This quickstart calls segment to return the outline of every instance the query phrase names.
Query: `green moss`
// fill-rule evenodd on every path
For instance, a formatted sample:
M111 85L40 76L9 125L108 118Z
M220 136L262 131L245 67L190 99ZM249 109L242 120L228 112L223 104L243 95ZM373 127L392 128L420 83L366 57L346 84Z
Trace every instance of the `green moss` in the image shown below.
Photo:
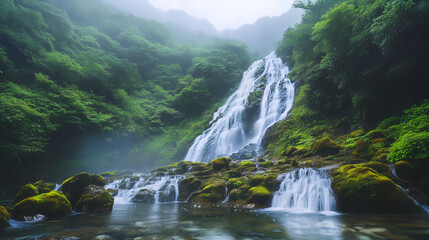
M188 177L190 178L181 179L179 182L179 196L178 200L180 201L184 201L188 199L191 194L196 191L197 191L200 186L202 182L201 180L194 177Z
M12 214L13 219L23 220L25 216L33 216L39 214L41 214L49 218L63 216L72 212L71 205L67 198L62 194L57 191L52 191L48 193L39 194L39 195L24 199L15 205Z
M398 177L402 179L410 181L411 180L415 177L412 176L412 167L410 163L406 161L398 161L400 162L396 162L393 166L396 172Z
M35 196L39 194L39 192L37 188L32 184L25 184L20 190L15 197L15 203L17 203L29 197Z
M260 185L264 181L265 177L262 175L256 175L252 177L251 177L248 182L251 187L252 185L252 187Z
M354 131L347 136L350 138L354 138L359 137L364 135L365 133L363 129L359 129Z
M313 142L313 143L310 147L310 151L311 151L322 156L326 156L333 155L338 153L340 149L340 147L337 143L332 140L328 138L323 138Z
M244 178L232 178L228 180L227 185L227 186L230 192L233 188L234 189L238 188L244 184Z
M89 212L111 211L113 206L114 200L110 193L101 186L93 185L88 185L84 190L82 194L76 204L76 211Z
M243 161L239 163L239 167L244 168L252 167L256 167L256 164L254 162L250 161Z
M10 214L9 213L6 209L5 207L1 206L0 207L0 232L9 225Z
M101 175L94 174L90 176L90 184L96 185L98 186L102 186L106 185L106 181L105 180Z
M272 193L262 186L257 186L249 189L250 196L247 200L247 204L248 203L258 204L260 206L268 206L270 202L272 197Z
M221 157L211 161L213 165L212 166L213 170L217 171L224 170L229 170L229 165L231 161L232 160L228 157Z
M91 178L90 174L84 172L69 178L62 183L62 190L65 195L72 205L73 207L76 204L83 192L85 188L91 184Z
M390 179L380 174L376 171L368 167L361 165L346 165L341 167L333 173L334 178L333 179L332 186L337 198L339 210L345 212L386 213L405 213L416 212L417 208L411 199Z
M216 203L221 201L225 199L226 189L226 188L225 184L215 183L214 184L210 184L206 186L196 195L195 200L196 203Z
M265 168L268 168L274 165L272 161L266 161L262 163L261 166Z
M47 193L55 189L56 185L55 183L46 183L45 181L41 180L33 184L35 185L33 186L37 187L39 193Z

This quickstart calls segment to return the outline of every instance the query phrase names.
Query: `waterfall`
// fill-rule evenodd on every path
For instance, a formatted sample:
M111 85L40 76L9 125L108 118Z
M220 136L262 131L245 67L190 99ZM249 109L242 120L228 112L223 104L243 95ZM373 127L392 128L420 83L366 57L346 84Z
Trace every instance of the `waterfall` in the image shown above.
M279 191L275 193L272 204L272 209L284 210L292 212L331 212L335 210L335 200L332 193L331 186L331 181L324 170L318 169L302 168L304 169L296 169L279 177L284 179L282 180Z
M148 191L145 193L150 193L151 197L153 198L153 202L157 203L162 202L177 202L179 194L179 180L184 177L179 175L175 176L169 176L159 177L143 175L139 175L137 180L134 181L130 178L116 180L110 183L105 186L106 189L117 190L117 193L114 198L114 202L120 204L125 204L132 203L137 195L142 193L142 191Z
M253 145L260 151L262 138L268 128L278 121L286 117L293 105L294 93L294 85L287 77L288 69L282 62L274 52L261 60L254 62L244 74L238 89L233 93L222 107L214 114L211 122L211 126L195 139L186 156L184 161L196 161L205 162L221 156L227 156L240 150L246 146Z

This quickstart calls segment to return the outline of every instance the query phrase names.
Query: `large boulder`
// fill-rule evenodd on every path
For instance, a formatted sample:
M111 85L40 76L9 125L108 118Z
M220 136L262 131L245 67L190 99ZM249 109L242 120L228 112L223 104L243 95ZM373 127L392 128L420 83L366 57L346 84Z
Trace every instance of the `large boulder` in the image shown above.
M335 193L339 210L343 212L366 213L413 213L419 211L415 204L400 187L388 178L382 175L372 168L367 167L363 164L356 164L354 165L346 165L341 167L333 173L332 187Z
M5 207L1 206L0 207L0 232L9 225L10 214L9 213L6 209Z
M38 189L32 184L26 184L21 188L15 197L15 203L17 203L27 198L38 195L39 193Z
M145 189L141 189L138 193L138 194L133 197L131 201L135 203L154 203L155 201L155 196L156 192L152 190Z
M69 178L62 183L62 187L61 188L63 192L70 202L71 202L72 206L75 206L77 202L85 190L86 187L92 184L92 185L101 186L101 187L105 185L106 183L103 177L99 175L91 175L85 172L79 174Z
M82 194L78 200L76 204L76 211L88 212L111 211L113 206L114 200L110 193L101 186L93 185L88 185L84 190Z
M217 182L208 185L203 188L200 192L198 192L195 198L195 202L200 203L215 203L220 202L225 199L226 195L226 187L224 183L221 183Z
M213 165L213 167L212 165L213 170L217 171L224 170L229 170L229 165L231 161L232 160L228 157L221 157L212 161Z
M179 182L179 196L178 200L180 201L184 201L188 199L191 194L192 193L198 190L199 186L201 185L202 181L194 177L188 177L190 178L181 179Z
M326 156L333 155L338 153L340 149L340 146L332 140L328 138L324 138L314 141L310 147L310 151L311 151L321 156Z
M257 186L249 189L250 196L247 200L247 203L258 204L256 205L263 206L269 206L272 198L272 193L264 187L262 186Z
M20 220L24 220L24 217L29 216L34 216L38 214L41 214L49 218L63 216L72 212L71 204L68 200L64 195L57 191L52 191L48 193L39 194L39 195L27 198L21 201L14 206L12 213L12 218Z

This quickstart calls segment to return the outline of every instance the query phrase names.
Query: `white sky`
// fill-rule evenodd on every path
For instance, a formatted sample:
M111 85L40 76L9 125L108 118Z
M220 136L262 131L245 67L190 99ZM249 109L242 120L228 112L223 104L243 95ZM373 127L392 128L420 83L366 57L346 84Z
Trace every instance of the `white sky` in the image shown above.
M237 28L246 23L252 23L262 16L278 16L285 12L291 7L293 0L149 0L150 3L156 7L164 10L175 9L183 10L189 14L196 17L209 20L218 30L223 30L227 28Z

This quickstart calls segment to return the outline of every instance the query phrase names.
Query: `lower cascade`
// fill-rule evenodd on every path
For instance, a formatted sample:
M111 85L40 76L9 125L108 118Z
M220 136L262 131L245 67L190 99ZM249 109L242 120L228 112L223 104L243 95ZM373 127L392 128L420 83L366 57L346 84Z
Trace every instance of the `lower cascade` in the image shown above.
M331 187L331 180L327 175L325 171L320 169L302 168L289 172L279 178L283 178L279 190L275 194L272 203L272 209L284 210L292 212L330 212L335 211L335 201Z
M104 187L107 189L115 192L114 197L115 203L120 204L126 204L136 202L158 203L163 202L178 202L179 191L178 182L184 177L179 175L173 176L166 176L158 177L140 174L135 174L134 178L127 178L113 181Z
M224 156L228 156L241 150L246 147L255 148L253 152L260 152L262 138L269 127L278 121L284 119L287 115L292 107L294 98L294 85L287 77L288 69L282 62L273 52L263 59L253 63L247 71L243 74L243 78L237 90L229 98L226 102L213 116L210 127L197 137L187 153L184 161L199 162L206 162L215 158Z

